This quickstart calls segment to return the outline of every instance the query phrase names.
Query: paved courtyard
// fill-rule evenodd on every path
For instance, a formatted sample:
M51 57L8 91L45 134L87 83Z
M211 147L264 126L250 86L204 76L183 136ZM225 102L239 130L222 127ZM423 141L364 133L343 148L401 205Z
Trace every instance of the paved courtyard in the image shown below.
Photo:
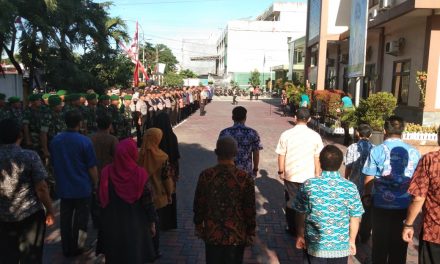
M278 138L283 131L292 127L291 118L281 117L277 107L273 105L275 101L268 100L252 101L244 100L238 104L248 108L248 116L247 125L256 129L260 134L264 148L260 155L260 170L256 180L257 226L257 236L255 245L245 251L245 263L302 263L302 252L294 248L295 239L285 233L284 201L283 186L277 175L277 156L274 152ZM194 115L175 129L180 145L181 161L180 159L181 173L177 188L178 214L178 230L161 233L161 250L164 256L156 263L204 263L204 244L194 236L194 227L192 221L192 205L197 179L200 171L217 163L213 151L220 130L232 124L231 113L234 106L225 98L215 101L207 106L205 116ZM95 258L92 247L95 242L95 233L91 232L88 243L92 249L77 259L64 259L61 253L59 230L57 226L47 230L44 263L100 263L104 260ZM360 262L354 257L350 259L350 263L365 263L370 250L369 246L359 247L359 256ZM410 246L408 263L416 263L417 254L413 246ZM326 139L326 143L334 143L334 140ZM343 149L345 148L338 144Z

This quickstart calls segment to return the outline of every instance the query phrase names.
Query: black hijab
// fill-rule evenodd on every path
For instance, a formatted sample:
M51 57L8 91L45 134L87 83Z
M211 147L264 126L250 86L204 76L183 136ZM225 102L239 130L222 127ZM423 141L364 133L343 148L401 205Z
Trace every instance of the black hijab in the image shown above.
M169 116L166 112L162 112L154 118L154 127L161 129L163 133L163 136L159 146L161 150L168 154L170 162L176 164L180 158L180 155L178 147L178 142L177 137L173 131L170 120Z

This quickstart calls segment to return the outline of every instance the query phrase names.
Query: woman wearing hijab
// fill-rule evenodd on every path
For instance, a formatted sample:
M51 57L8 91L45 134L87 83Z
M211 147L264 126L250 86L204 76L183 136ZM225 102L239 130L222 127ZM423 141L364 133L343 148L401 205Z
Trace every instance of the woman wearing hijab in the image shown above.
M156 216L154 207L151 200L151 194L148 184L148 174L144 169L137 165L138 153L136 143L131 139L125 139L117 145L113 163L105 167L102 171L99 188L99 197L102 208L101 217L101 237L102 249L106 259L106 263L143 263L154 260L155 256L153 247L152 236L155 232L154 222L156 221Z
M153 194L152 200L159 216L159 227L162 223L162 219L160 217L161 211L169 205L172 200L171 196L174 188L173 180L168 175L169 170L168 155L158 147L160 142L161 142L163 134L161 130L157 128L150 128L145 132L139 158L139 163L147 172L150 176ZM160 256L159 247L159 235L157 233L154 239L154 245L157 256Z
M165 113L160 113L155 119L154 126L162 130L163 136L159 146L169 157L170 170L169 174L173 180L174 186L174 190L172 196L172 203L166 207L159 211L159 217L161 220L161 224L160 228L164 231L177 228L177 212L176 189L176 184L178 180L179 176L179 163L180 155L178 147L178 141L177 137L173 131L170 120L169 116Z

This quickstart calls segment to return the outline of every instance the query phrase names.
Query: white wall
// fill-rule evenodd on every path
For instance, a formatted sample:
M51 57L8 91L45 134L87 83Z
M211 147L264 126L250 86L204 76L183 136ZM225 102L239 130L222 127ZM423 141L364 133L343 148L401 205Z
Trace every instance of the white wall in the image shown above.
M295 39L305 35L305 30L306 20L302 21L298 21L293 25L289 23L284 23L277 21L272 22L268 21L233 21L228 24L228 39L227 60L228 72L249 72L256 69L263 73L263 64L266 57L264 71L268 72L271 66L283 65L289 63L288 56L288 37Z
M4 75L0 74L0 93L4 93L6 96L6 98L13 96L17 96L23 99L23 82L22 77L21 75L13 74L6 74Z
M425 39L426 23L426 17L403 17L390 23L385 26L385 42L396 40L400 38L404 38L406 43L403 54L395 56L384 54L383 80L382 85L384 91L392 92L393 66L394 62L409 59L411 60L411 65L409 99L408 106L419 106L419 91L415 81L415 77L416 71L421 70L423 66L423 60Z
M348 30L350 22L351 6L351 0L331 0L328 11L328 20L327 33L331 35L336 34L340 34Z

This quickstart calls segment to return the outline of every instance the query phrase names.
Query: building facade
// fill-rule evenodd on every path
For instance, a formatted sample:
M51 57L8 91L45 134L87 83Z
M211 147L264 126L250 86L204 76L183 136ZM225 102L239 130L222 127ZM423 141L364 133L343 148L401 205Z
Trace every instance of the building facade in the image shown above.
M397 114L404 116L407 121L421 123L428 125L440 124L440 30L440 1L436 0L369 0L365 75L362 80L360 97L367 98L369 94L381 91L391 92L398 100ZM347 78L349 51L351 0L309 0L308 25L306 44L306 78L319 89L340 89L354 94L355 79ZM416 81L418 71L424 71L428 72L425 103L421 98L421 93Z
M279 65L288 65L288 38L295 39L304 35L306 27L307 7L306 3L299 2L281 3L276 2L268 9L254 20L248 20L230 21L217 42L217 52L219 60L216 66L216 73L224 78L225 82L233 81L238 83L242 87L248 84L251 71L258 70L262 84L271 77L272 81L274 77L271 71L271 67Z

